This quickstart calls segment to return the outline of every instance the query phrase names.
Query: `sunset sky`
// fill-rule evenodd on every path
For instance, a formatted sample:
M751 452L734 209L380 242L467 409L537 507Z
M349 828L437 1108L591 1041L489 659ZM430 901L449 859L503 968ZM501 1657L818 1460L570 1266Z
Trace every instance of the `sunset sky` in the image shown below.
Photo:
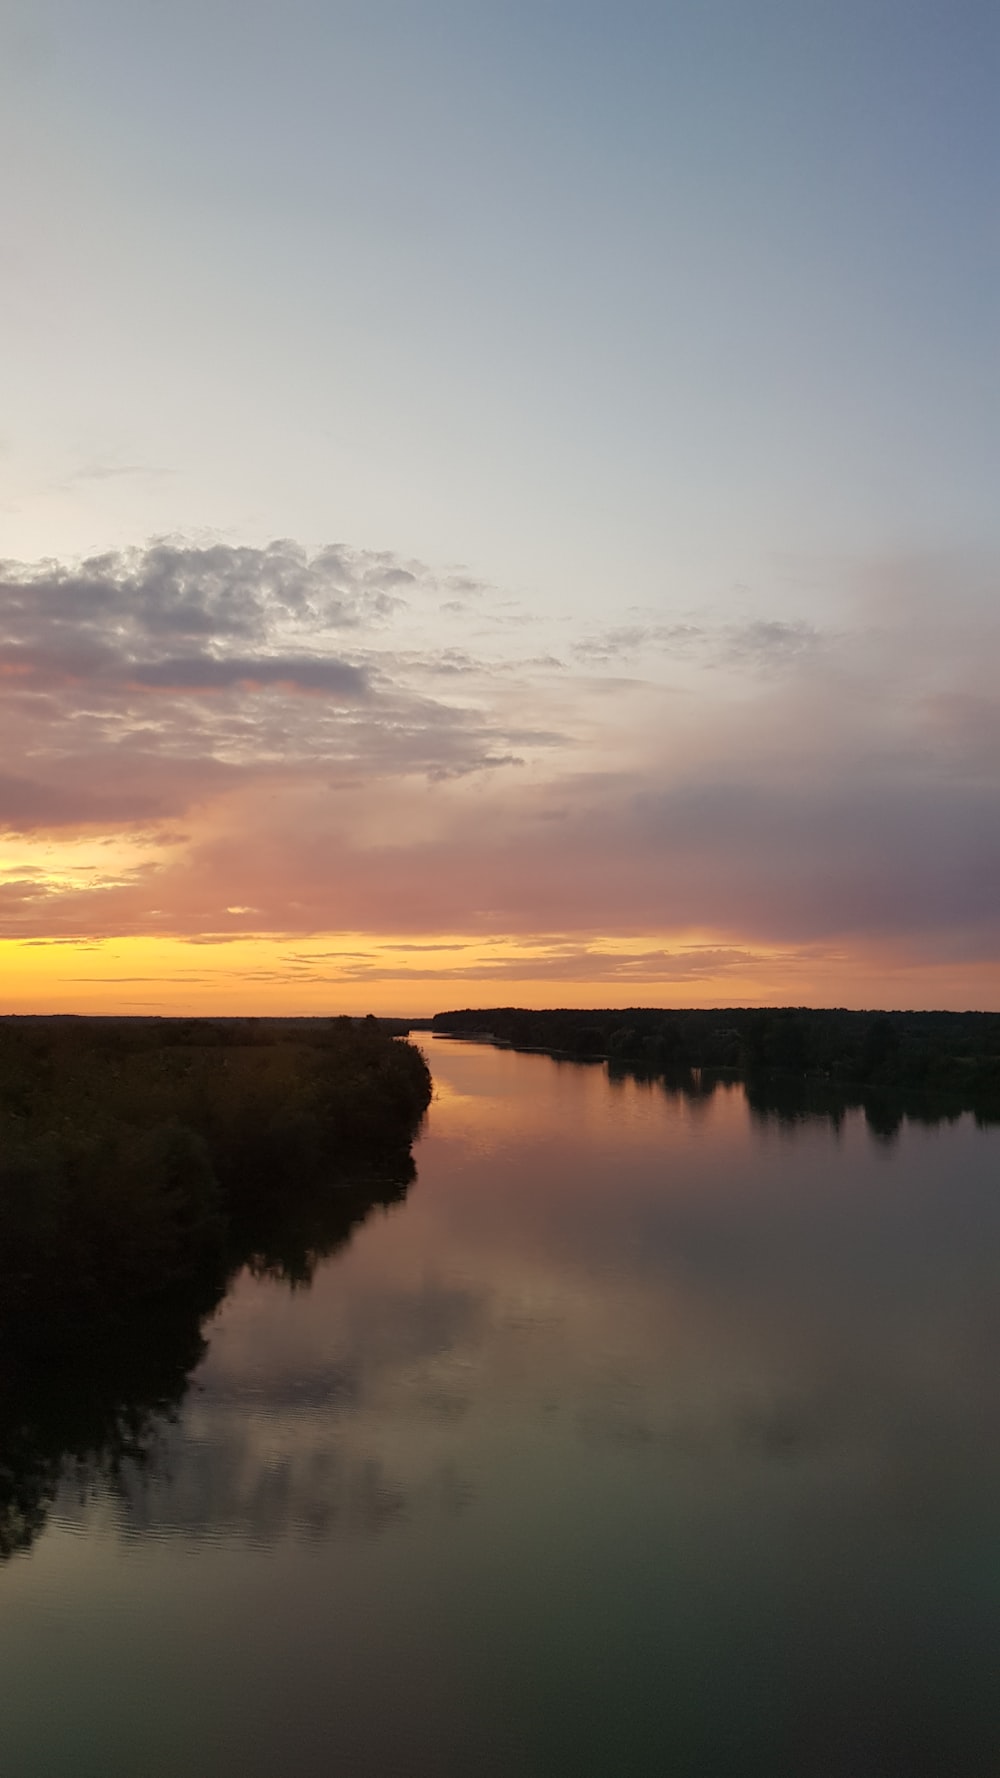
M0 1011L428 1012L463 1005L787 1004L1000 1007L1000 653L997 348L1000 8L987 0L211 0L6 0L0 7L0 162L5 220L0 435Z

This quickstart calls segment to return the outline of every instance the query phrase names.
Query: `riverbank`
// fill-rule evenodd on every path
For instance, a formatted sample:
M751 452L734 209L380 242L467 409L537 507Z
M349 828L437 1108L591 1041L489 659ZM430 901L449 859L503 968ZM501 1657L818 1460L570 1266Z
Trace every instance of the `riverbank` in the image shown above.
M312 1021L308 1027L277 1021L54 1019L0 1020L0 1331L10 1340L59 1340L66 1329L227 1271L253 1246L279 1198L282 1205L372 1187L406 1173L410 1146L432 1093L429 1072L421 1052L365 1021Z
M432 1029L439 1034L490 1041L522 1051L540 1051L578 1061L598 1060L645 1075L677 1075L690 1070L730 1070L756 1085L768 1081L796 1081L856 1100L871 1095L942 1106L944 1112L966 1109L992 1121L1000 1117L1000 1013L890 1012L800 1008L652 1009L563 1009L477 1008L436 1014Z

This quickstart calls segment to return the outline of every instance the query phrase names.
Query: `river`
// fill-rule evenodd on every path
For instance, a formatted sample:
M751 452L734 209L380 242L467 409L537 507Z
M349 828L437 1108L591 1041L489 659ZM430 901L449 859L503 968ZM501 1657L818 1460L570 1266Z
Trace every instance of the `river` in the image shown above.
M204 1332L208 1343L175 1413L154 1416L140 1458L71 1466L31 1540L0 1567L0 1771L8 1778L624 1778L981 1778L1000 1769L1000 1134L963 1119L880 1134L860 1114L794 1117L752 1108L740 1083L686 1092L540 1056L426 1039L437 1094L415 1153L417 1177L400 1203L374 1211L306 1284L243 1272Z

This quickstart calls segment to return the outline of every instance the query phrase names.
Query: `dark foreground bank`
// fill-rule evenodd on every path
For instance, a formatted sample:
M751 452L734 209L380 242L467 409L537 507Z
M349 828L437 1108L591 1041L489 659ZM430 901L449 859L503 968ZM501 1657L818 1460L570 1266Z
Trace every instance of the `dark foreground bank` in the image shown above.
M430 1073L419 1051L366 1021L224 1021L0 1019L0 1555L31 1542L66 1461L116 1463L141 1451L150 1417L175 1407L203 1350L202 1326L243 1266L299 1283L376 1208L402 1198L413 1176L411 1144L431 1095Z
M397 1176L430 1098L430 1077L421 1053L371 1025L338 1019L298 1027L276 1021L0 1020L0 1332L42 1342L138 1299L148 1302L245 1256L276 1206L343 1190L365 1176Z

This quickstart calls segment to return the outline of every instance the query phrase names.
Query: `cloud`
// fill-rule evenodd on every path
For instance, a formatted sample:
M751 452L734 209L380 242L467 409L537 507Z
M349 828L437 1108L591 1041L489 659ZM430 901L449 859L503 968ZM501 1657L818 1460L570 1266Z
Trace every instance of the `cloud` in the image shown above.
M771 670L820 645L820 632L809 622L759 618L739 623L697 622L652 623L639 621L594 632L573 646L573 655L583 662L608 665L663 655L679 661L697 661L703 664Z
M783 665L807 651L819 647L820 637L816 627L807 622L757 619L747 623L723 627L718 638L718 656L723 662L766 669Z
M707 631L703 626L685 622L665 624L651 624L646 622L619 625L589 634L573 645L573 654L583 662L612 663L625 659L631 660L657 651L686 658L698 653L706 641Z
M467 594L474 611L439 613L448 577L384 553L331 548L311 555L284 541L261 549L160 543L76 565L7 566L0 578L0 825L9 832L57 834L158 828L151 859L94 880L19 875L0 895L0 931L31 936L159 931L195 938L240 930L288 935L345 931L408 935L418 942L561 933L569 949L547 948L518 969L522 979L690 982L752 970L765 950L776 970L787 947L830 960L842 947L897 944L924 961L1000 957L1000 620L981 563L876 563L847 572L825 628L808 613L733 619L690 614L567 634L564 665L495 640L485 656L477 638L494 596L484 585ZM712 940L705 954L649 936L680 933ZM508 966L467 959L469 979L502 978ZM626 958L607 940L630 940Z
M4 564L0 570L0 732L8 774L0 785L0 828L23 832L180 817L239 776L265 782L270 795L274 774L335 774L336 783L416 774L439 782L514 765L530 751L553 745L554 736L510 716L479 693L496 671L463 647L427 647L419 627L450 580L390 554L331 546L311 555L284 540L261 549L158 541L147 548L92 557L81 563ZM427 693L433 680L463 682L460 702Z
M460 982L593 982L596 987L626 988L637 983L697 983L734 975L764 961L769 969L800 965L802 959L794 952L783 958L770 954L764 958L743 947L688 946L678 949L610 949L599 945L571 944L554 938L536 941L525 956L523 939L517 949L467 960L460 955L469 945L414 945L368 954L308 953L289 956L284 969L267 971L268 980L292 982L413 982L445 984ZM424 961L425 952L455 951L454 960Z
M143 784L122 784L106 789L79 782L80 774L77 770L61 783L50 783L22 776L0 773L0 830L29 834L33 829L89 826L110 827L151 821L163 811L164 798L158 794L154 774Z
M254 658L239 656L218 658L196 656L183 658L170 658L133 667L129 676L134 684L154 688L178 690L211 690L238 686L255 687L277 685L303 691L328 692L347 702L362 701L370 696L370 686L365 670L335 658L281 657Z
M37 634L40 627L65 625L77 635L95 628L106 634L109 627L126 645L140 639L183 636L237 637L264 640L280 622L347 630L391 613L401 586L415 584L418 574L389 554L330 546L312 555L285 539L261 548L216 544L197 546L164 539L139 549L96 555L73 567L50 561L27 565L9 562L0 565L0 624L6 632Z

